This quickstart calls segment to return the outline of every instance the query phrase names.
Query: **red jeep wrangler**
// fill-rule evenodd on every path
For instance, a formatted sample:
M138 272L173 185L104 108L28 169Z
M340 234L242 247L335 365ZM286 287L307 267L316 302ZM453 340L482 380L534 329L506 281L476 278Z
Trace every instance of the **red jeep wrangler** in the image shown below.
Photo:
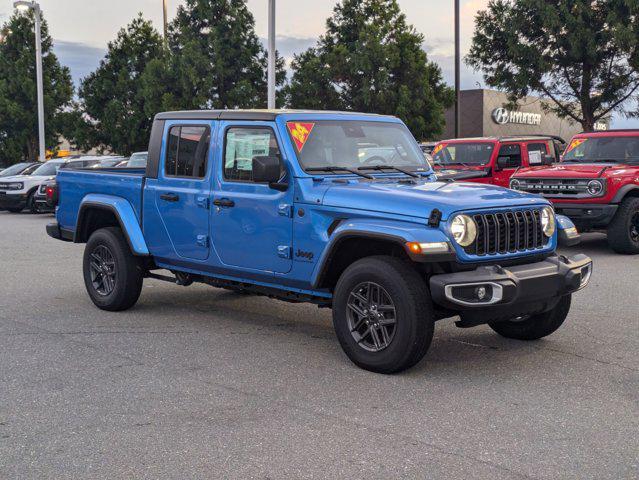
M538 193L554 202L556 211L571 218L580 231L607 230L609 245L618 253L639 254L639 129L578 134L573 138L560 163L552 166L521 169L511 179L510 185L512 189Z
M509 186L510 178L518 168L539 165L549 165L559 160L565 141L559 137L534 135L530 136L470 138L440 141L435 147L432 153L435 169L440 179L447 179L492 184L505 187Z

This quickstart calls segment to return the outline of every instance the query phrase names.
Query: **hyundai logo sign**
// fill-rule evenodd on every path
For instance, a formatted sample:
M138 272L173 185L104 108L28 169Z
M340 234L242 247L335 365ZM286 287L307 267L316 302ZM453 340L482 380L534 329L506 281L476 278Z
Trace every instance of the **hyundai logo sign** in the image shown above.
M500 125L504 125L510 123L532 125L540 125L542 116L541 114L509 110L503 107L493 109L492 118L494 122Z

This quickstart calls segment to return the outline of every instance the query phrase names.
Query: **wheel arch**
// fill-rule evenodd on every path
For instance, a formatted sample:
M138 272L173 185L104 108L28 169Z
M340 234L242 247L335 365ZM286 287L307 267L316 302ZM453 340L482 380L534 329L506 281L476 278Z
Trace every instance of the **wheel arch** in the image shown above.
M612 203L618 204L622 202L625 198L639 198L639 185L630 184L624 186L620 188L613 198Z
M101 228L115 226L121 229L133 254L141 256L150 255L142 231L132 207L129 202L123 199L116 199L111 202L104 202L89 198L82 201L79 211L73 241L76 243L85 243L93 232Z

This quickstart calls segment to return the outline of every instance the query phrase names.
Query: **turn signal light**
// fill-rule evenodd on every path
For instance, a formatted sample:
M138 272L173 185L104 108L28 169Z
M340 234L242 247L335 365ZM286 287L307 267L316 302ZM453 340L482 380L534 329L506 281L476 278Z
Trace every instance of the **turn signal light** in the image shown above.
M406 247L411 253L416 254L437 254L448 253L450 250L448 242L430 242L426 243L414 242L407 242Z

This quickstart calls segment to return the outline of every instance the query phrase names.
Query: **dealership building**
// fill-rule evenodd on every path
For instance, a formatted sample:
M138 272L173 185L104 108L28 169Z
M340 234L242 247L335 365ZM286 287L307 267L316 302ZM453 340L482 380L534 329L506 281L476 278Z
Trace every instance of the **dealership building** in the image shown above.
M575 134L582 131L581 125L569 119L561 118L555 114L544 110L542 105L548 101L535 97L526 97L518 100L516 109L509 105L508 95L500 91L484 89L461 90L460 109L460 137L484 137L539 134L560 136L567 141ZM455 138L454 121L454 106L445 112L446 126L441 139ZM597 129L604 130L608 129L608 122L602 122L596 125Z

